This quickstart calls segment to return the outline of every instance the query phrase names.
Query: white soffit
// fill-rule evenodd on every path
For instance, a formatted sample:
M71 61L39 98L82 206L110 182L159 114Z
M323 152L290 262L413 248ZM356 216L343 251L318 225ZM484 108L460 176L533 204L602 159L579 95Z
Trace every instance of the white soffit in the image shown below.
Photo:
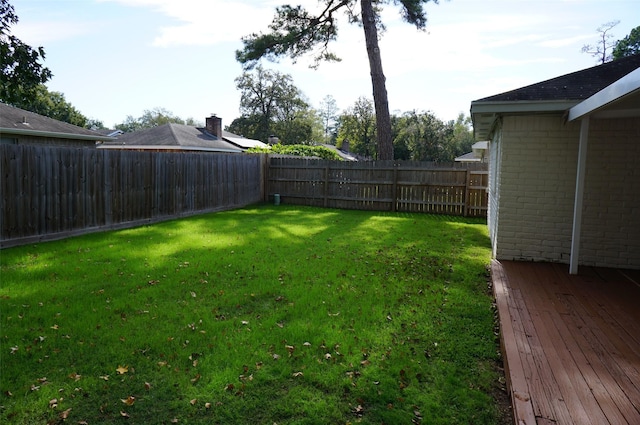
M622 103L621 101L636 92L640 92L640 67L620 79L616 81L570 109L568 120L572 121L601 110L605 107L614 103ZM608 114L602 111L603 117L610 116L632 116L640 114L640 102L636 102L632 100L626 103L627 108L616 108Z

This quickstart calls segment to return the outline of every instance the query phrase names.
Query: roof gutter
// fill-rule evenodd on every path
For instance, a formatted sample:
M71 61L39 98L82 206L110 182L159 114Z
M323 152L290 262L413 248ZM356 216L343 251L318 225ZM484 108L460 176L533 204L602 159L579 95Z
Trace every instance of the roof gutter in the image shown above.
M33 136L49 138L84 140L95 141L106 141L117 140L113 137L98 134L94 135L96 136L70 133L63 133L57 132L26 129L4 128L0 128L0 134L6 134L28 136Z

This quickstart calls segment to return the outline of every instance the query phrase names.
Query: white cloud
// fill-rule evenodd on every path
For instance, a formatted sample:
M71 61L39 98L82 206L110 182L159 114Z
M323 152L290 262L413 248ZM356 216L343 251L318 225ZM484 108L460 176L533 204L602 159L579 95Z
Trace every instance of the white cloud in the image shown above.
M177 22L173 25L164 26L158 29L159 35L154 38L153 45L158 47L193 46L211 45L222 42L239 41L241 37L248 33L265 29L270 22L273 12L273 7L262 4L257 5L254 3L223 0L212 0L205 2L198 0L99 0L113 2L132 7L149 7Z
M32 46L38 46L47 45L51 43L68 40L79 36L89 34L95 27L92 23L72 22L61 20L51 21L26 22L22 20L11 30L15 35L24 42Z

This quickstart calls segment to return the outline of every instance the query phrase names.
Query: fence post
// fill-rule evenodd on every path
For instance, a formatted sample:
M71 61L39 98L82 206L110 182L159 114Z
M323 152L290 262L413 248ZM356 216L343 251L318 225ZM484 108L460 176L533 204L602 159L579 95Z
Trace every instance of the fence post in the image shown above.
M466 173L466 180L464 194L463 216L465 217L469 216L469 200L470 196L471 172L469 168L467 168Z
M391 211L396 213L398 200L397 197L397 193L398 171L398 163L394 161L393 168L393 174L392 195L392 202Z
M324 193L323 208L327 208L328 203L329 181L329 166L328 163L325 167L324 182Z

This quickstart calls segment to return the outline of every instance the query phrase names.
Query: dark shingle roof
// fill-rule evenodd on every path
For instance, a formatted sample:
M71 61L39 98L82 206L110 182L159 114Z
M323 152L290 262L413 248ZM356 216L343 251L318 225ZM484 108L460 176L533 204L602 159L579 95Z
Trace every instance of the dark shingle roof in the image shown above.
M477 100L473 103L486 102L533 101L583 100L587 98L640 67L640 55L635 55L561 76L531 85Z
M210 134L203 129L181 124L170 123L147 129L123 134L117 137L117 140L103 144L103 146L143 146L163 148L177 148L187 150L207 150L227 152L239 152L243 151L234 145L223 140L221 140Z
M89 139L102 140L106 137L97 132L44 116L22 109L0 103L0 132L10 133L15 132L28 133L36 135L39 133L45 133L49 137L54 137L54 134L59 134L59 137L71 139L78 135L77 138L85 140Z

